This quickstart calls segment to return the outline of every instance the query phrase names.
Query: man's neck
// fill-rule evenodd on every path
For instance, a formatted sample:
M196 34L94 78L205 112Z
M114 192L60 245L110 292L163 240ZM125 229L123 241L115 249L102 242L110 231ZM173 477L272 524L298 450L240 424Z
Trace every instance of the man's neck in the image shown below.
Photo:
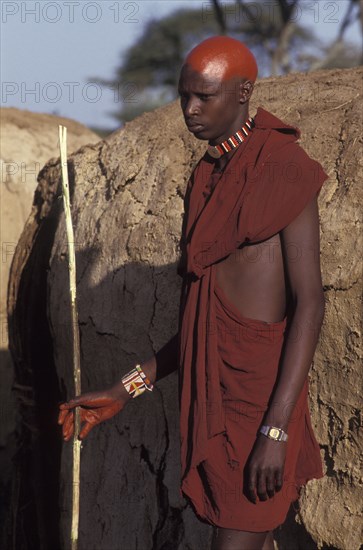
M235 152L237 151L238 147L234 149L233 149L227 153L226 153L222 156L214 160L214 167L213 172L222 172Z

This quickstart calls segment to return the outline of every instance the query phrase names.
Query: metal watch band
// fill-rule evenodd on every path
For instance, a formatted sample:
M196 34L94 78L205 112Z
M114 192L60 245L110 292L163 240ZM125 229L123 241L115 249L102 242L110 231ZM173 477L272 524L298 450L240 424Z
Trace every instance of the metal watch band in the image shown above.
M287 441L288 437L288 434L281 429L273 426L263 425L260 429L260 433L276 441Z

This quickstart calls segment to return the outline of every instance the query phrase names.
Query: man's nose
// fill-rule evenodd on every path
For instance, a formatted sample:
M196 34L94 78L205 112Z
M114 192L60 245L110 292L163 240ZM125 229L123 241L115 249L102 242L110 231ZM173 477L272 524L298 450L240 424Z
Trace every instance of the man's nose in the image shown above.
M190 116L194 115L199 114L200 109L199 108L199 103L198 98L189 98L185 106L184 111L185 116L189 117Z

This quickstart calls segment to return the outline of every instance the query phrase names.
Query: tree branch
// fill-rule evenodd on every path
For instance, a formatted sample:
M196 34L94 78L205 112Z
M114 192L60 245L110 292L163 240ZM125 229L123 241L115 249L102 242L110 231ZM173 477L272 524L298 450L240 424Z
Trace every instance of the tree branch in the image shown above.
M222 34L226 34L227 30L226 20L225 20L222 8L221 7L218 0L212 0L212 2L216 19L217 22L220 28Z

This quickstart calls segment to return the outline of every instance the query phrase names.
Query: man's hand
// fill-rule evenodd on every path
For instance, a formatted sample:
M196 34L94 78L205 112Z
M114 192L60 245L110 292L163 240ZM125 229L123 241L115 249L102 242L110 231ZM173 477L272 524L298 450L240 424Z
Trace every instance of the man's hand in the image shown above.
M90 392L76 397L65 403L59 405L60 410L58 418L58 424L62 425L63 438L66 442L73 436L74 430L74 408L80 406L80 416L81 428L79 438L83 439L88 435L92 428L103 421L111 418L123 409L128 400L121 396L115 387L108 390L97 392Z
M256 441L246 465L244 475L244 491L247 497L254 503L256 503L256 490L258 496L261 501L265 501L269 498L273 497L275 493L281 490L283 483L283 477L286 454L286 442L272 440L262 434L258 434Z

